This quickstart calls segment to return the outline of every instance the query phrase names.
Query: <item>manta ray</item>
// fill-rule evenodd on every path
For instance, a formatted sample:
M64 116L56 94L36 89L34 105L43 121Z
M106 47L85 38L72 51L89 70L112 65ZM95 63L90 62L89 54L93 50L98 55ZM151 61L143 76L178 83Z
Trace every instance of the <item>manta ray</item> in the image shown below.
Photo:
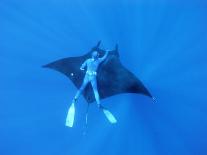
M141 94L149 97L154 100L154 98L140 80L131 72L125 67L121 63L118 49L118 45L116 45L115 49L109 51L107 57L98 67L96 75L98 91L100 98L100 100L116 95L124 93L132 93ZM99 41L96 46L90 49L89 52L81 56L63 58L50 63L43 66L45 68L49 68L57 71L63 74L69 78L78 90L80 88L84 79L86 72L81 70L80 71L80 67L84 62L85 60L90 59L91 55L92 55L93 51L98 51L100 57L103 57L106 50L100 48L101 41ZM92 86L89 83L82 92L82 94L88 104L92 103L96 100L94 94ZM66 126L72 127L73 125L75 110L74 104L72 103L68 111L66 122ZM116 119L107 109L102 107L103 111L111 123L116 123Z

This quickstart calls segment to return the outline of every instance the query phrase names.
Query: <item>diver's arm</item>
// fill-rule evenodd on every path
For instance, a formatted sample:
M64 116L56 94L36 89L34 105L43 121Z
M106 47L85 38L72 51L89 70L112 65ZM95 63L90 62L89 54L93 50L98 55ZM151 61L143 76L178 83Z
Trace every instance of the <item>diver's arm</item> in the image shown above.
M84 70L87 64L87 60L81 65L80 70Z
M107 57L109 53L109 51L107 49L103 57L101 58L99 58L100 63L101 62L104 61Z

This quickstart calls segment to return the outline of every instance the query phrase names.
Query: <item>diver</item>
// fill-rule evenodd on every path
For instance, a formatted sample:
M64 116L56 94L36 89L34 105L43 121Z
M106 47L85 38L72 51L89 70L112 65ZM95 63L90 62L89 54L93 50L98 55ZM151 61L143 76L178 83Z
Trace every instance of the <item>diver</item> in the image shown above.
M97 85L97 71L99 67L100 64L107 58L109 51L107 50L104 55L103 57L99 58L99 52L97 51L93 51L91 56L92 57L88 59L81 65L80 70L86 70L85 76L82 84L80 88L77 92L68 111L68 114L66 120L66 126L72 127L73 125L75 113L75 104L80 95L88 84L91 83L95 97L97 104L98 108L103 111L110 123L115 123L117 122L115 118L111 113L110 111L109 111L100 104L100 99L98 90ZM87 114L86 116L86 124L87 122Z

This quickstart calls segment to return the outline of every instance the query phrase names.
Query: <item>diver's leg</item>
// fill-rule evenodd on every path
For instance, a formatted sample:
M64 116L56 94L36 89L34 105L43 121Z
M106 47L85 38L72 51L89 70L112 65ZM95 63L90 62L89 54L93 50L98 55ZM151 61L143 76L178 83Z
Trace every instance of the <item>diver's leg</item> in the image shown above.
M97 81L95 77L91 80L91 83L93 90L96 101L99 108L101 107L100 103L100 99L97 87Z
M86 75L83 82L81 86L77 92L73 100L74 104L75 103L83 91L87 85L89 81L87 75Z
M66 121L65 125L69 127L73 127L74 120L75 114L75 103L80 95L81 93L84 89L88 83L88 79L86 75L83 82L83 83L78 91L75 96L72 102L72 103L69 108L68 111L66 119Z
M109 122L113 124L117 122L116 118L115 118L111 112L105 108L100 104L100 99L97 87L97 83L96 78L95 78L91 80L91 82L93 89L96 101L98 106L100 110L102 110L106 117L109 121Z

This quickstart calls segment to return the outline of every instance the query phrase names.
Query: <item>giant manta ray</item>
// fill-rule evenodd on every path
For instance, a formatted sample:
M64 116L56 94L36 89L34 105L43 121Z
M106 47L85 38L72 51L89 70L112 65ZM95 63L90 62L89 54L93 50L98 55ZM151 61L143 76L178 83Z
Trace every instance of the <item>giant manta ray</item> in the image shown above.
M142 94L152 98L153 99L152 95L150 93L138 78L131 72L122 65L119 58L118 46L117 44L115 49L109 52L108 56L105 61L101 64L100 65L97 72L97 85L100 97L100 99L102 99L119 94L124 93L133 93ZM75 86L79 89L81 85L85 75L85 72L80 70L80 67L85 60L91 57L91 53L94 51L98 51L100 55L100 57L103 56L106 51L100 48L100 45L101 41L99 41L97 45L91 49L88 53L82 56L64 58L53 62L43 66L44 67L48 68L53 69L65 75L72 81ZM83 90L83 95L85 99L88 103L91 103L95 101L95 99L92 87L90 84Z
M152 96L150 93L138 78L131 72L122 65L119 58L118 46L116 44L116 46L115 50L109 52L109 56L106 59L100 66L97 73L97 83L99 91L100 99L102 99L115 95L123 93L133 93L142 94L148 96L152 98ZM91 57L91 53L95 50L99 51L101 57L105 52L104 50L99 48L101 42L97 42L99 43L86 54L82 56L76 57L70 57L61 59L43 66L44 67L48 68L53 69L65 75L72 81L74 85L78 88L81 86L85 73L86 72L81 71L80 68L81 64L87 59ZM91 85L89 85L83 90L83 95L87 102L91 103L95 101L95 99Z

